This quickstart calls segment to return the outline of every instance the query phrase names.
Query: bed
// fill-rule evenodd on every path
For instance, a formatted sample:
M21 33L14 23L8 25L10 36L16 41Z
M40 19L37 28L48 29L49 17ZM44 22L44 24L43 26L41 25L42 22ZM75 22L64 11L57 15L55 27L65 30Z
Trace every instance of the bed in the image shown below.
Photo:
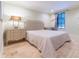
M45 30L43 28L44 25L42 24L42 22L38 22L38 21L29 21L27 22L27 26L26 27L27 28L26 33L27 33L27 40L32 44L35 45L41 51L41 56L45 58L52 58L52 57L57 57L57 53L56 52L57 49L59 49L59 47L61 47L65 42L70 41L70 38L67 32L64 31L53 31L53 30ZM30 25L31 23L32 25ZM40 24L41 24L41 27ZM38 24L36 25L36 24ZM37 22L38 22L38 23ZM39 25L39 26L38 25ZM34 27L33 27L34 26ZM40 27L39 27L40 26Z

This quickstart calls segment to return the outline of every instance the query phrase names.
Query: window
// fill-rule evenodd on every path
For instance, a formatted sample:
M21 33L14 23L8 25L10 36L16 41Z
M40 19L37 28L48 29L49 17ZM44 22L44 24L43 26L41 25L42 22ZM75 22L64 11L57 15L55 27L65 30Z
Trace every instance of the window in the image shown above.
M57 13L57 28L60 29L65 28L65 12L60 12L62 13Z

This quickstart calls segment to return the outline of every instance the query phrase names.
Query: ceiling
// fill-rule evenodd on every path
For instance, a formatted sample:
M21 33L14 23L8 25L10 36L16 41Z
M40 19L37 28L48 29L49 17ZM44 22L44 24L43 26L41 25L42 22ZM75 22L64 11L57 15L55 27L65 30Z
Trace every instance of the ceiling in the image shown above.
M5 1L5 3L12 4L17 5L15 6L20 6L26 8L37 11L42 12L48 13L49 12L52 10L55 12L56 12L67 9L72 8L79 6L79 1Z

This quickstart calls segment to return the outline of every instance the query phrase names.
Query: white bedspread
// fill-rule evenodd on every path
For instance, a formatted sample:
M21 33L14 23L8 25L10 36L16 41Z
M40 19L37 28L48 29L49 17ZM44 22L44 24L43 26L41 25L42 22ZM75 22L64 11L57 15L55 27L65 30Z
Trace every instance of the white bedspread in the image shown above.
M55 53L56 49L57 49L67 41L70 41L69 35L65 32L63 31L59 31L45 30L36 30L34 31L27 31L27 40L31 43L33 44L41 51L42 57L48 58L51 57L49 58L54 57L56 57L56 51Z

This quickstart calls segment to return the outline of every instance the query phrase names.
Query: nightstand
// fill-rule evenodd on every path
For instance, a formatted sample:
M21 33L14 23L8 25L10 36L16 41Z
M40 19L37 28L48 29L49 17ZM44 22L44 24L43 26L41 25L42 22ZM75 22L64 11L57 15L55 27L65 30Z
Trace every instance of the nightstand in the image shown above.
M6 30L5 34L6 38L5 37L6 44L9 42L18 41L24 38L25 38L25 30L23 29L9 29L11 30Z

